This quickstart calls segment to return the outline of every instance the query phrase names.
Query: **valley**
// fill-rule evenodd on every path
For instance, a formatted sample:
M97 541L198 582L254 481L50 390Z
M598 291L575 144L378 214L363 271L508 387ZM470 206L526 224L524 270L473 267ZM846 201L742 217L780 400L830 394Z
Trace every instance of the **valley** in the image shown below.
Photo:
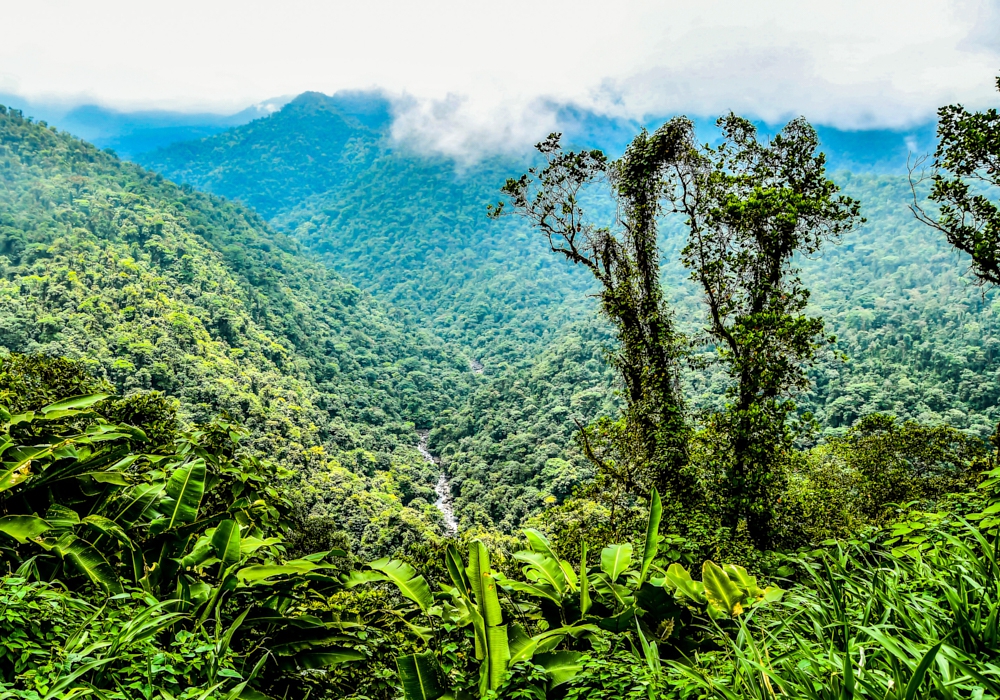
M898 163L912 145L933 145L934 126L846 131L795 120L782 128L735 116L641 122L565 108L563 141L457 160L398 138L400 101L376 90L302 94L263 102L230 116L78 107L51 116L123 150L122 157L15 107L0 106L0 637L0 698L150 700L687 700L759 698L1000 699L998 565L1000 546L1000 249L995 178L997 116L952 105L939 112L936 180L912 183Z

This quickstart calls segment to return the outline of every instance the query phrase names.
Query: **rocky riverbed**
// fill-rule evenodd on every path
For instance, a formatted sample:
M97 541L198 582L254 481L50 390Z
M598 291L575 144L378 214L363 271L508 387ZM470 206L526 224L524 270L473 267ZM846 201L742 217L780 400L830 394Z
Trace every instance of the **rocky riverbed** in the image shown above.
M438 498L434 505L439 509L443 516L445 525L446 534L453 536L457 535L458 525L454 513L450 485L445 473L441 472L435 488ZM419 440L417 448L423 457L429 462L439 467L440 461L430 453L428 447L429 431L418 431Z

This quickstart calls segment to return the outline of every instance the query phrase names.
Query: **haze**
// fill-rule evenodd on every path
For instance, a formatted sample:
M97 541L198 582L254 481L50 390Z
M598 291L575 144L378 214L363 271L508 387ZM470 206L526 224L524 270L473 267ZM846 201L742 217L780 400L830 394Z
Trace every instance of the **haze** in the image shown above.
M557 106L571 104L602 114L639 120L679 112L710 116L731 109L772 122L797 113L838 128L905 127L931 118L937 105L959 101L975 107L988 103L1000 64L1000 4L999 0L937 1L744 2L725 0L698 2L582 2L513 0L502 4L423 0L415 2L182 2L148 4L107 1L20 3L5 7L0 48L0 91L48 101L94 102L122 109L149 108L233 112L259 100L311 90L383 89L397 104L396 134L433 150L458 153L472 149L518 147L555 123Z

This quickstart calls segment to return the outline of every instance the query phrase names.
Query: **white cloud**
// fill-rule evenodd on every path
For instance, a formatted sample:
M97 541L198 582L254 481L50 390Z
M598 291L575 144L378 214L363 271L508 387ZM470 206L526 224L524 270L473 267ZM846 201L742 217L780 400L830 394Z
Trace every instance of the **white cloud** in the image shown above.
M284 2L187 0L164 3L57 0L44 3L11 3L3 10L3 40L0 44L0 89L36 98L90 99L121 108L150 107L234 111L269 97L305 91L379 87L400 98L396 134L424 148L452 153L522 146L553 126L555 103L570 103L605 114L636 119L679 112L709 115L732 109L770 120L801 113L818 122L849 128L872 126L901 127L930 117L938 105L958 100L977 107L994 101L993 76L1000 71L1000 0L701 0L696 3L685 0L510 0L498 4L461 0L288 0Z

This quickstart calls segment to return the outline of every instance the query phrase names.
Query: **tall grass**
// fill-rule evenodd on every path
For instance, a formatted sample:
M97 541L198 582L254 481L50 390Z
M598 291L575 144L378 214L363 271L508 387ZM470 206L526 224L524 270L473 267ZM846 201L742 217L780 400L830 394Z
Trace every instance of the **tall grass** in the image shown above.
M715 630L723 650L668 663L665 670L683 696L771 700L780 697L825 700L859 698L913 700L917 698L986 700L1000 697L1000 569L998 565L998 541L991 543L975 528L965 525L960 532L943 534L942 545L924 554L898 556L870 544L841 545L816 557L800 560L807 580L793 589L779 608L757 611L738 621L734 630Z

